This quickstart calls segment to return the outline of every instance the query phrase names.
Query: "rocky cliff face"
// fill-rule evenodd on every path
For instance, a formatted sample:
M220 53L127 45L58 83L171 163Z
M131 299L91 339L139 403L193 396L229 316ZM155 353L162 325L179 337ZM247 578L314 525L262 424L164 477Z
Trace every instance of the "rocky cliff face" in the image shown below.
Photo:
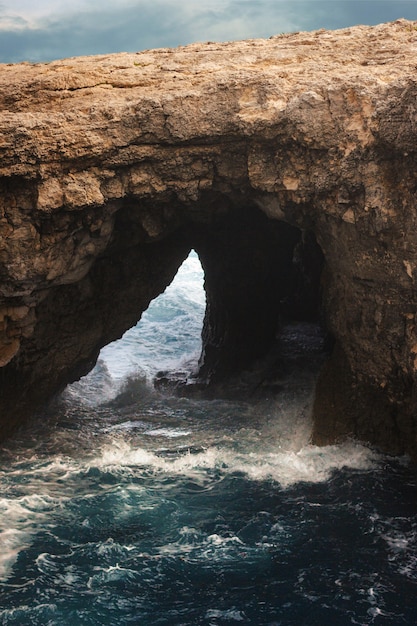
M315 407L315 440L320 443L351 434L395 452L417 454L416 420L417 316L416 274L417 222L417 24L402 20L386 25L274 36L270 39L220 44L210 43L138 53L68 59L47 64L0 65L0 425L3 438L37 405L91 368L101 347L133 325L151 300L165 288L192 247L199 252L206 275L207 302L202 369L207 376L225 375L264 353L275 334L284 301L307 317L312 307L308 289L294 290L294 258L302 258L312 277L309 289L321 294L322 314L336 344L318 382Z

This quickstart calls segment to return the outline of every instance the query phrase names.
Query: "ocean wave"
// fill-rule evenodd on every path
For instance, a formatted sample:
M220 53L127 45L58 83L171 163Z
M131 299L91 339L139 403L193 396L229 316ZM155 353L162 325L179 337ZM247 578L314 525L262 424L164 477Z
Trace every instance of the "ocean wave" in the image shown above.
M128 441L117 439L104 446L100 455L91 461L91 465L119 472L124 469L132 471L136 468L148 468L153 471L197 478L201 474L202 479L206 470L217 470L224 474L240 473L255 481L273 480L285 488L300 482L309 482L314 483L327 481L335 470L347 467L353 469L366 471L374 468L381 462L383 457L368 447L352 441L336 445L321 447L308 445L296 452L283 450L275 452L268 452L249 450L244 453L225 447L215 446L195 452L192 447L175 450L169 455L163 455L141 448L137 448Z

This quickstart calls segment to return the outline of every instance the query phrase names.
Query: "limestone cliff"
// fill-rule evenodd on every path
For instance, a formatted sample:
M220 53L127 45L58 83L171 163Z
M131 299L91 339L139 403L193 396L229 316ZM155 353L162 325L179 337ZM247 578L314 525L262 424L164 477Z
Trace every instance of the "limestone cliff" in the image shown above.
M417 323L416 268L417 226L417 24L401 20L387 25L280 35L267 40L196 44L182 48L70 59L46 64L0 65L0 423L3 437L38 404L93 367L99 349L135 323L150 301L166 287L192 246L199 252L206 274L207 300L202 370L212 377L246 364L265 350L275 333L283 300L294 299L293 276L294 253L302 246L305 266L314 266L322 254L321 309L336 345L318 383L315 410L315 440L322 443L350 433L394 451L417 455L416 414Z

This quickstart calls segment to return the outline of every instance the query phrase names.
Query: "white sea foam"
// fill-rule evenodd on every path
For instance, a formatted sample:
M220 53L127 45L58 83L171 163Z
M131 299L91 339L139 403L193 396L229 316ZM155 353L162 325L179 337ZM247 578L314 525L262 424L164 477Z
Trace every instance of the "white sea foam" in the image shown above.
M239 622L246 621L246 617L244 612L239 610L235 608L232 608L227 610L209 609L206 614L205 618L209 620L216 619L216 622L212 622L216 624L218 619L223 620Z
M214 446L196 452L192 449L182 450L177 454L165 455L132 446L129 442L118 439L103 448L99 457L92 461L92 465L111 468L116 471L122 468L150 468L156 472L204 478L206 470L217 470L224 474L239 473L246 475L249 479L257 481L273 480L286 488L298 482L308 482L315 483L327 481L334 470L347 467L364 471L375 468L380 456L365 446L352 442L337 445L321 447L309 445L304 447L297 452L281 450L276 452L265 452L261 449L257 450L249 449L244 452L236 452L233 448Z
M30 545L30 533L16 529L2 529L0 532L0 581L6 580L12 568L18 557L19 553L29 545Z
M404 536L398 536L380 535L387 543L390 549L394 552L398 552L407 550L409 543L409 539Z
M191 431L189 430L170 428L157 428L155 429L147 430L145 433L146 435L156 437L166 437L170 439L175 438L184 437L191 434Z
M50 603L41 603L34 606L30 605L23 605L10 609L0 610L0 618L3 618L2 624L7 624L11 623L15 624L34 623L40 623L39 618L43 618L45 621L41 623L47 623L49 624L56 623L55 618L53 623L49 618L54 618L57 611L57 605Z
M232 560L240 560L248 555L248 551L254 550L245 544L238 536L232 534L222 535L217 533L207 534L200 530L194 528L184 527L179 530L179 536L177 541L171 541L164 545L159 546L156 551L157 555L162 556L177 556L195 561L206 561L212 563L218 562L225 563Z
M48 496L42 496L38 494L26 495L19 498L0 498L0 505L0 580L6 580L16 561L20 552L25 549L31 544L33 535L40 524L46 522L51 511L59 505L59 501Z

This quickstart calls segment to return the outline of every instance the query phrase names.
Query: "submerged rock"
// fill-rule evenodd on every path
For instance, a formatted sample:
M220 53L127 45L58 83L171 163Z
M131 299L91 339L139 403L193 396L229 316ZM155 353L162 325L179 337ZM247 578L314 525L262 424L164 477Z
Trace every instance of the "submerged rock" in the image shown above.
M280 35L266 40L197 44L182 48L68 59L46 64L0 65L0 372L0 437L6 437L35 407L92 368L101 347L135 324L152 299L164 290L193 246L199 254L206 276L207 307L200 375L216 380L242 369L267 352L282 322L320 318L335 345L319 379L315 407L315 440L322 443L353 435L395 452L417 454L415 413L417 353L416 316L417 85L416 81L417 23L401 20L387 25Z

